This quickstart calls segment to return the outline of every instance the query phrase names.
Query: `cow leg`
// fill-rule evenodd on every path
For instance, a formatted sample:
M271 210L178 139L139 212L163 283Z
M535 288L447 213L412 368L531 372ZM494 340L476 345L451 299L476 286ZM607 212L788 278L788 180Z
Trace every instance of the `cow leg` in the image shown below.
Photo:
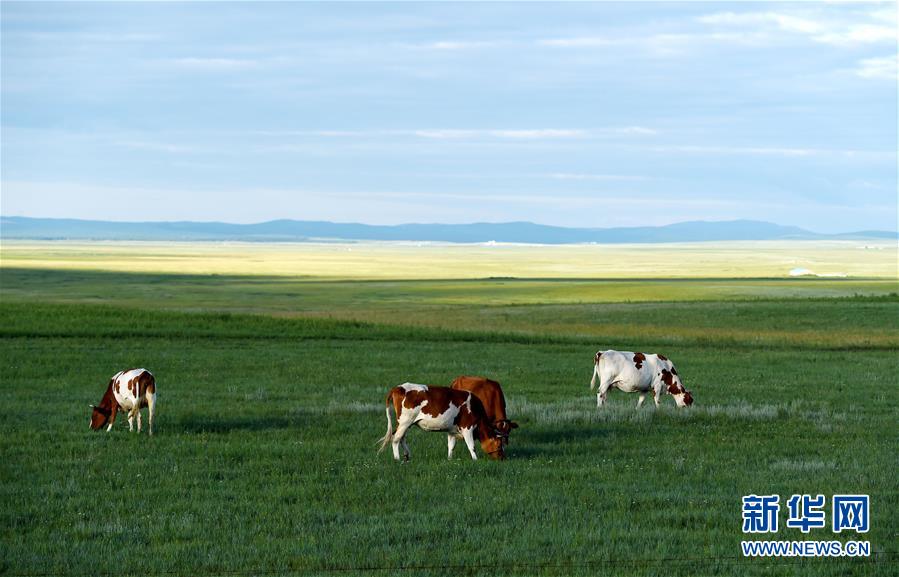
M396 461L400 461L400 446L402 443L404 450L405 460L409 461L409 456L408 447L405 443L405 436L410 425L409 423L399 423L392 439L392 446L394 458Z
M117 413L118 406L114 403L113 406L110 417L109 424L107 428L107 432L111 431L112 428L116 417Z
M153 435L153 428L155 411L156 399L156 393L147 393L148 415L148 429L149 435Z
M456 442L456 437L454 434L450 433L447 440L448 446L448 459L452 459L452 455Z
M641 393L638 400L636 407L638 409L641 407L644 402L646 397L646 393Z
M654 388L653 393L653 397L656 408L660 407L660 398L661 394L660 390Z
M602 408L605 403L608 391L611 385L610 383L600 383L597 396L597 408Z
M475 443L473 428L467 429L461 429L462 435L468 449L473 460L477 460L477 455L475 450L474 441Z
M142 430L142 416L140 411L140 407L136 410L137 424L137 430L139 434Z
M131 409L128 414L129 432L133 432L134 428L134 423L135 413L134 409Z
M404 435L401 443L403 452L404 461L408 462L411 458L411 453L405 437Z

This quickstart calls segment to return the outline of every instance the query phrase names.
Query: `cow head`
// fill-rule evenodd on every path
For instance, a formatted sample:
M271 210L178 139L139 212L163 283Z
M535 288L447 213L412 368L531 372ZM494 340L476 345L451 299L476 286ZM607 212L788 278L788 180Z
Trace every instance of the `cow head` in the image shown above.
M492 425L487 425L483 433L480 434L480 442L482 449L491 459L498 460L505 460L505 455L504 451L505 437Z
M672 365L670 370L664 368L661 372L661 378L667 389L667 392L672 395L678 407L685 407L693 404L693 398L691 392L685 389L677 373L676 369Z
M509 444L509 437L511 430L519 427L520 426L516 423L507 419L502 419L494 422L493 426L496 431L497 435L501 438L504 445Z
M111 410L107 408L90 405L92 412L90 422L90 428L94 430L98 430L105 426L108 422L111 414Z
M503 446L503 440L499 437L490 437L487 439L480 442L483 450L491 459L498 460L504 460L505 456Z
M681 388L681 393L673 393L672 395L678 407L685 407L689 406L693 404L693 398L691 392L685 389Z

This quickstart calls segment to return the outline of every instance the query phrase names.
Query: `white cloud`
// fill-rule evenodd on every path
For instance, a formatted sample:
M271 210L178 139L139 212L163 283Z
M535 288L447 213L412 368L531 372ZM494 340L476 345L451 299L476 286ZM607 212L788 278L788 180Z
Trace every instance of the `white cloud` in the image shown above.
M899 77L899 54L892 56L864 59L859 62L859 66L856 70L857 75L864 78L895 80Z
M895 43L897 39L897 29L891 27L875 25L856 25L841 31L826 33L813 37L816 41L839 46L850 46L860 44L884 43L891 42Z
M772 24L785 31L809 34L821 33L825 29L821 23L810 19L772 12L745 12L741 13L729 12L720 13L705 15L698 18L699 22L705 24L744 27L746 26Z
M867 44L888 43L895 43L898 37L894 11L889 20L884 10L849 16L842 14L838 17L824 16L818 13L798 15L775 12L727 12L704 15L698 18L699 22L711 26L736 28L742 32L752 29L759 31L779 32L807 37L815 42L841 47L849 47Z
M423 130L416 130L409 133L401 131L397 131L398 134L411 134L422 138L435 139L463 139L476 137L480 131L473 130L451 129L425 129Z

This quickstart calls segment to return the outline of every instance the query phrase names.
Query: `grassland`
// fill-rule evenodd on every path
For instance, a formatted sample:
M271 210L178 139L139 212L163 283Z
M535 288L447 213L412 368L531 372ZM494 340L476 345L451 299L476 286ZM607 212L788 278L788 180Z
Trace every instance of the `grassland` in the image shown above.
M513 280L360 280L265 274L167 274L151 268L130 274L99 264L48 269L5 257L0 277L0 436L2 492L0 574L389 574L403 574L616 575L895 575L898 496L896 445L899 298L894 278L849 279ZM441 384L463 373L488 374L504 383L512 414L521 424L504 463L445 458L445 436L414 431L410 438L414 462L400 466L374 448L385 427L382 399L389 385L408 380ZM741 495L759 493L870 493L872 500L872 559L743 559L739 552ZM697 401L692 410L634 410L635 397L613 393L607 410L598 413L588 387L593 352L605 347L664 352L674 360ZM87 431L88 403L97 401L111 373L129 366L148 366L161 383L158 434L152 439L129 434L121 425L109 435ZM859 536L782 528L776 539L849 539Z
M493 277L538 278L784 278L792 268L806 268L820 274L889 278L899 278L897 242L867 240L863 241L738 241L715 243L584 245L466 245L392 242L370 243L261 243L62 242L4 241L0 248L0 259L6 267L185 274L254 275L338 279L477 279Z

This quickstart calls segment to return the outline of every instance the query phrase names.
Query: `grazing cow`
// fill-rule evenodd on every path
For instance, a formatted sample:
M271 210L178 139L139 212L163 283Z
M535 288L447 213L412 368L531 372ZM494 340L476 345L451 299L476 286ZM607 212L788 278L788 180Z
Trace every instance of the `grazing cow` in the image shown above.
M471 392L480 400L484 407L488 418L503 439L503 443L507 444L512 429L518 428L518 424L508 419L506 413L506 406L503 392L499 383L488 378L477 376L460 376L453 381L452 388Z
M92 413L90 424L91 429L97 430L108 424L107 432L112 429L118 410L128 411L129 430L134 431L134 419L137 418L137 429L139 433L142 428L141 408L148 407L148 422L149 434L152 435L156 402L156 385L154 376L146 369L139 368L122 371L113 376L99 405L91 405Z
M691 392L685 389L672 362L662 355L627 352L610 350L597 352L594 359L594 370L590 385L593 391L598 377L600 382L597 397L597 407L603 407L609 388L616 388L624 392L638 392L640 396L637 405L638 409L643 403L648 392L652 392L656 406L660 405L660 396L666 392L672 395L678 407L690 406L693 402Z
M399 449L402 444L405 462L410 459L410 451L405 439L406 432L413 424L426 431L440 431L448 433L448 458L452 458L457 436L462 436L473 460L477 459L474 444L476 434L484 452L494 459L504 459L502 440L487 417L483 405L476 396L469 392L445 387L430 387L418 384L405 383L390 390L386 398L387 432L380 442L379 452L391 441L394 459L400 461ZM394 432L391 419L391 404L396 416L397 426Z

